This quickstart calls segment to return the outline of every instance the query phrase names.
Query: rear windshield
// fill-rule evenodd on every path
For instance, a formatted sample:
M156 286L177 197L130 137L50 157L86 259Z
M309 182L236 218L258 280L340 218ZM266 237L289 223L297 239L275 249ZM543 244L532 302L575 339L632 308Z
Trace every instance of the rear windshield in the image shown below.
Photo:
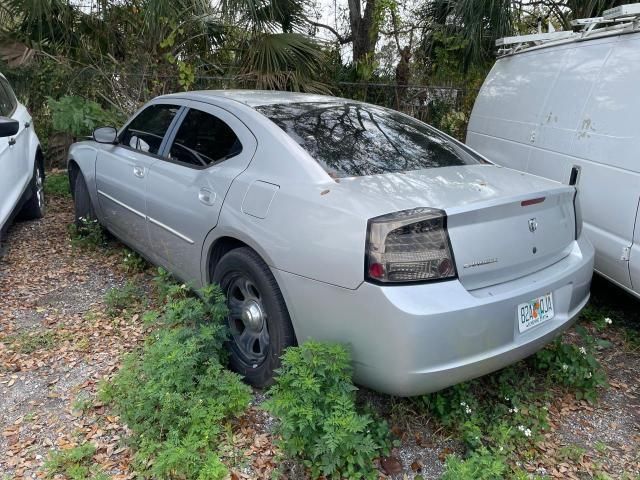
M366 104L352 103L291 103L260 106L256 109L279 126L321 164L332 177L346 177L410 171L431 168L476 164L483 162L424 123L393 111Z

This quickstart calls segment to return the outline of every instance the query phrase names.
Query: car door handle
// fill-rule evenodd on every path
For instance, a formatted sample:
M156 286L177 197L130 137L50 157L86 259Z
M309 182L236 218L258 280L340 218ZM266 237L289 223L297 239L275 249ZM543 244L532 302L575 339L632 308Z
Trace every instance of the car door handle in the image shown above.
M30 121L26 121L24 127L26 128L30 128L31 124Z
M11 137L8 141L9 146L12 146L16 144L16 139L13 137Z
M216 194L210 190L205 188L201 188L199 191L198 196L200 202L206 205L212 206L215 202Z
M144 167L134 166L133 168L133 172L135 176L139 178L143 178L145 175L145 171Z

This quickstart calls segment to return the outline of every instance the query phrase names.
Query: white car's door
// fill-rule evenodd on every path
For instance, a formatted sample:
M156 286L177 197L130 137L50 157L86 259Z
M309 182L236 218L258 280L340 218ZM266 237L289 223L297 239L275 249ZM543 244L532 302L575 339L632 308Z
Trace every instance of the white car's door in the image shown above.
M255 152L257 144L255 137L242 122L226 110L207 104L191 101L184 104L188 108L180 123L168 137L164 155L150 167L147 191L147 210L150 240L153 254L161 257L161 262L183 279L200 281L200 262L204 240L208 232L215 227L223 201L234 178L247 168Z
M119 134L117 145L102 144L97 156L96 165L96 187L103 220L116 235L135 249L145 251L149 246L146 219L146 191L147 177L150 167L159 157L165 136L181 107L176 105L155 103L146 107L127 124Z
M30 125L31 118L25 107L19 104L7 81L0 75L0 116L19 121L19 130L15 135L0 139L0 228L2 228L19 201L32 176L34 166L28 157L28 129Z

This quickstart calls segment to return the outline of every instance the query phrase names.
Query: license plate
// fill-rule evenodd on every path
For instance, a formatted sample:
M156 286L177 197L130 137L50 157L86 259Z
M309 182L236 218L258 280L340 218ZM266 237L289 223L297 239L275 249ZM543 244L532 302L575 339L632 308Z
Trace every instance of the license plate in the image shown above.
M530 329L540 324L553 318L554 314L553 305L552 293L547 293L528 302L518 305L517 310L518 328L521 333Z

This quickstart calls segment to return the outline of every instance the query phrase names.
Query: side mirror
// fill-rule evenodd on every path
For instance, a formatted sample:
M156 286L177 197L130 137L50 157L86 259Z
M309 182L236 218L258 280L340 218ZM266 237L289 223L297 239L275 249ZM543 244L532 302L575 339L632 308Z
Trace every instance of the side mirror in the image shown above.
M99 143L108 144L112 144L116 143L117 139L117 130L113 127L101 127L94 130L93 135L93 140Z
M0 137L9 137L15 135L19 130L19 122L10 118L4 117L0 117Z

